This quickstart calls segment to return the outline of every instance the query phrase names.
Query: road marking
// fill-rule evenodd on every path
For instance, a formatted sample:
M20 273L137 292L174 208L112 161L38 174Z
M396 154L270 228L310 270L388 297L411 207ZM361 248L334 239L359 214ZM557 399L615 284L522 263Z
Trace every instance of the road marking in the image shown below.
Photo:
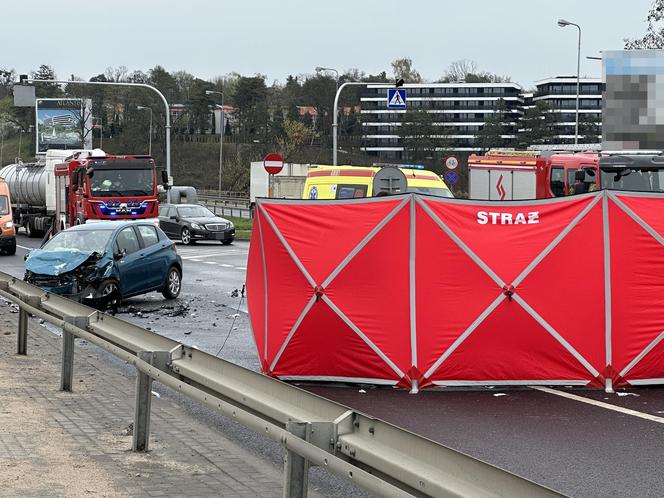
M35 248L23 246L18 244L16 244L16 247L18 247L25 250L29 250L28 251L33 249Z
M652 415L634 410L587 398L573 394L545 387L535 386L528 386L532 389L566 398L599 407L636 417L655 422L664 424L664 418Z
M219 264L223 267L228 268L233 268L233 266L228 264Z
M211 261L204 261L205 264L215 265L218 263Z
M223 253L209 253L205 254L193 254L181 255L181 258L185 260L189 259L200 258L220 257L227 256L236 256L240 255L242 256L246 256L246 253L231 254Z
M248 268L244 267L236 267L240 270L245 270Z

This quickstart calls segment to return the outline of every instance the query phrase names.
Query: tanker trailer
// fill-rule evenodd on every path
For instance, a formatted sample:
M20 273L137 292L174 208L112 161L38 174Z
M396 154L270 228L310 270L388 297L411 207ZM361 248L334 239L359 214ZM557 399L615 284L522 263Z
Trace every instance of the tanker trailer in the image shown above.
M39 161L32 163L24 163L12 164L0 169L0 176L4 178L9 188L12 204L15 228L23 227L30 238L44 233L51 225L55 211L55 180L53 168L54 162Z

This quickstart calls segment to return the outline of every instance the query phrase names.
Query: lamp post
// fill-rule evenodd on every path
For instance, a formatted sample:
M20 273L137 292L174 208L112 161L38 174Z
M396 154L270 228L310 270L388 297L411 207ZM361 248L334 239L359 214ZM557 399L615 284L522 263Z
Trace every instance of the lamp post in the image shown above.
M570 25L575 26L578 30L578 41L577 64L577 81L576 104L576 110L575 133L575 139L574 141L575 145L578 144L578 137L579 115L579 104L580 82L580 63L581 41L581 29L579 25L575 23L568 21L564 19L559 19L557 23L559 27L565 27Z
M0 128L0 168L2 168L3 164L3 160L4 140L5 129L4 124L4 122Z
M138 110L149 110L150 114L149 129L149 151L148 155L152 156L151 149L152 126L153 120L153 113L151 107L140 106L136 106Z
M170 181L171 175L171 157L170 130L171 126L170 121L170 109L167 101L164 95L154 86L142 83L116 82L91 82L79 81L57 80L39 80L24 78L21 76L22 80L31 83L46 83L69 84L95 85L118 86L127 86L132 87L147 88L158 94L162 101L165 107L166 162L166 169ZM171 195L170 189L166 191L168 201L170 204Z
M95 118L97 123L97 127L99 128L100 132L100 139L99 148L103 150L103 121L101 117L97 117L99 118Z
M334 99L333 118L333 165L337 166L338 140L338 101L342 90L348 86L359 86L380 85L386 88L390 87L390 85L383 82L343 82L338 88Z
M329 71L331 71L335 73L336 77L335 79L336 83L336 90L334 91L338 91L339 85L339 71L333 68L317 66L316 69L315 67L316 72Z
M222 178L223 152L223 144L224 122L224 105L223 101L224 97L223 93L218 91L206 90L206 95L210 95L215 94L221 95L220 125L220 138L219 161L219 166L218 189L218 195L221 196Z

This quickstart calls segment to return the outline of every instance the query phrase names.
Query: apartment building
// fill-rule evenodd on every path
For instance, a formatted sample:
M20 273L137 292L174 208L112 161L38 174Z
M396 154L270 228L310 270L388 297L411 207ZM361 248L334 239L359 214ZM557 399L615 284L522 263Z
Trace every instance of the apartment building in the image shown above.
M432 138L440 140L441 144L437 149L464 152L475 152L480 150L476 140L477 134L484 124L488 116L496 112L498 101L502 99L506 108L504 123L503 147L515 146L519 120L522 114L523 100L521 86L515 83L432 83L404 85L407 91L406 110L387 109L386 102L389 85L369 85L361 98L361 109L363 132L363 140L362 149L372 155L388 159L404 159L404 147L400 132L404 116L409 110L423 110L434 115L434 126L441 128L439 133Z
M557 144L573 144L575 137L576 109L577 80L576 76L559 76L540 80L535 82L536 89L532 97L533 105L540 101L544 101L556 116L555 126L558 133L554 137ZM581 78L579 82L579 143L599 143L601 139L602 109L602 95L605 87L600 78Z

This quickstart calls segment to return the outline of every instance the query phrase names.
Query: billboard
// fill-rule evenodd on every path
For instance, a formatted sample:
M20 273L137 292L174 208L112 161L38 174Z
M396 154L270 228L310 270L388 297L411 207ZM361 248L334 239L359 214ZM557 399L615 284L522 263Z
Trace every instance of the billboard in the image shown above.
M44 153L49 149L92 149L91 118L91 99L52 98L54 99L36 99L36 154Z
M607 85L603 96L602 123L602 150L657 150L664 149L664 50L621 50L602 52L604 80Z

